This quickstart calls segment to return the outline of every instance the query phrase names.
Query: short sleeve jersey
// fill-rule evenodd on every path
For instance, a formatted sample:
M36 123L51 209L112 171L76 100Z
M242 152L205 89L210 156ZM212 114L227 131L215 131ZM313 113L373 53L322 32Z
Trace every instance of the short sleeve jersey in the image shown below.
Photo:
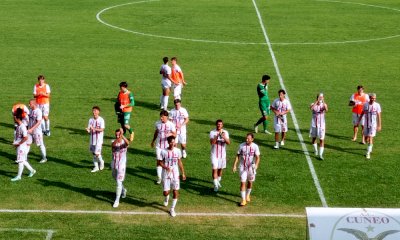
M162 149L164 149L168 147L168 144L167 139L168 135L174 132L176 132L176 128L174 124L170 121L168 121L165 123L164 123L161 121L157 121L155 125L155 127L158 133L156 141L156 147Z
M311 126L314 128L318 128L325 129L325 115L326 109L324 104L315 104L311 109L312 113L312 117Z
M166 64L163 64L162 66L161 64L160 73L162 76L162 81L169 81L168 76L169 75L171 75L171 67Z
M240 167L241 169L245 169L249 167L251 167L252 164L255 163L255 157L260 155L260 151L258 145L254 143L252 143L249 145L245 144L247 143L242 143L239 147L237 154L239 155L240 159Z
M257 93L259 97L259 100L269 100L268 91L268 86L267 84L265 85L261 83L260 82L257 86Z
M211 145L211 158L215 158L220 159L220 158L225 159L226 157L226 144L225 139L224 139L221 137L216 129L215 129L210 132L209 138L212 139L216 137L218 134L218 138L216 143ZM226 137L229 139L229 132L223 129L222 131L224 132Z
M37 122L42 120L42 111L38 108L34 109L36 110L31 110L29 116L29 127L27 128L31 129L35 124L36 126ZM42 132L42 128L40 123L35 129L33 133L36 134L40 134Z
M172 109L170 112L170 120L174 123L176 127L176 131L178 135L182 134L186 134L186 125L183 124L186 118L189 118L189 115L186 109L182 107L178 110L176 109Z
M104 131L98 132L91 131L90 134L90 145L102 145L103 143L103 139ZM97 119L91 118L88 123L88 128L92 127L95 128L100 128L105 129L105 122L103 118L99 116Z
M377 116L380 112L381 114L381 107L379 103L375 102L372 104L371 104L368 102L364 104L363 109L365 121L364 126L366 128L371 128L377 127Z
M271 106L274 109L281 113L286 111L290 111L291 110L291 106L288 100L286 99L285 98L282 102L279 97L278 99L275 99ZM276 116L275 115L275 119L276 123L287 123L287 114L285 114L280 117Z

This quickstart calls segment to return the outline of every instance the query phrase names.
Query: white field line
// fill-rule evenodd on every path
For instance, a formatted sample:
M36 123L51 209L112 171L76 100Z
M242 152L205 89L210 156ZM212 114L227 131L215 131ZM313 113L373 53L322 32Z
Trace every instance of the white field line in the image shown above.
M195 39L174 37L145 33L127 29L113 25L101 19L101 15L105 12L111 9L121 7L128 5L159 1L161 0L145 0L141 1L133 2L111 6L103 9L99 11L96 15L96 19L101 23L109 27L122 31L134 34L151 37L169 39L176 40L197 42L208 43L224 44L243 45L266 45L266 43L248 42L222 41L202 39ZM400 33L396 35L393 35L384 37L380 37L367 39L349 40L345 41L336 41L314 42L281 42L269 43L275 45L319 45L342 44L361 43L375 41L385 40L400 37ZM392 8L383 6L359 3L351 2L344 2L332 0L314 0L321 2L327 2L347 4L351 4L384 9L395 11L400 11L399 9Z
M294 110L292 108L291 114L292 120L294 124L296 131L298 137L304 154L306 158L315 186L317 190L323 207L328 207L324 194L314 167L308 151L300 130ZM252 0L254 6L258 17L261 28L271 56L281 86L286 92L286 98L290 101L289 96L284 85L284 82L280 72L276 58L270 41L268 36L258 8L255 0Z
M55 232L55 230L49 229L32 229L14 228L0 228L0 231L6 231L13 232L11 231L24 232L32 232L47 233L46 238L46 240L51 240L53 235Z
M127 211L101 211L79 210L31 210L9 209L0 209L0 213L48 213L71 214L97 214L120 215L168 215L168 213L160 211L154 212ZM178 216L186 216L203 217L201 216L210 217L267 217L290 218L304 218L307 216L300 214L279 214L263 213L255 214L225 213L189 213L181 212L183 213L178 212Z

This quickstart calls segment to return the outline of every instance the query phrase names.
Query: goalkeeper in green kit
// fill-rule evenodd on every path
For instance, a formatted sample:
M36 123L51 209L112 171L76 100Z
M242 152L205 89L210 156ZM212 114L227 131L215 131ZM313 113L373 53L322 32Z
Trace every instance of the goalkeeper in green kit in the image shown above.
M268 87L270 79L270 76L266 75L262 75L262 81L257 86L257 93L259 97L259 108L261 112L262 116L254 125L254 129L255 133L258 133L258 125L262 123L263 123L264 132L271 135L272 133L267 130L268 124L268 116L270 113L270 102L268 94Z

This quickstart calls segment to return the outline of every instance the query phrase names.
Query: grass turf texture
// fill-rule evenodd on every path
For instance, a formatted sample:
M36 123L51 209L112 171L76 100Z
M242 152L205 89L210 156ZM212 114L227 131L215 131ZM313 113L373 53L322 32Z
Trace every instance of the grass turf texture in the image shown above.
M117 125L112 102L117 94L119 81L127 80L137 102L132 118L136 138L129 151L126 183L128 198L121 201L119 211L163 211L161 188L155 184L155 154L150 145L158 112L160 90L158 70L163 56L177 56L189 84L184 90L183 103L191 115L188 130L188 157L184 162L188 178L183 184L176 212L286 213L304 214L304 206L322 206L290 118L289 131L286 147L278 151L273 150L273 137L257 133L255 142L261 146L262 157L250 205L238 209L239 193L238 176L230 172L237 147L259 116L255 87L264 72L272 76L270 96L273 100L280 86L266 45L234 45L171 40L130 34L101 25L94 16L103 8L127 2L115 1L7 1L1 1L2 40L0 44L2 83L0 154L0 172L2 209L112 210L115 191L115 183L109 170L91 175L91 156L88 150L88 135L84 130L91 115L91 106L100 105L106 124L103 158L110 163L110 142ZM329 207L398 207L398 147L396 102L398 95L394 90L399 88L399 37L388 40L336 45L272 45L304 138L308 141L310 114L308 107L318 92L323 91L328 105L325 162L312 158ZM2 228L25 228L55 229L54 239L94 238L99 239L134 237L141 238L165 238L175 231L183 238L240 237L244 230L251 237L274 239L304 239L305 219L255 218L179 217L171 221L168 217L46 214L0 214ZM158 1L131 5L106 11L101 18L111 24L140 32L191 39L265 43L252 1L219 1ZM257 2L272 43L346 41L383 37L400 34L396 24L400 18L400 13L392 10L361 5L302 0ZM52 88L51 117L52 136L45 138L49 162L43 165L38 163L40 154L36 146L31 147L30 162L38 171L32 180L24 176L21 182L11 183L10 178L16 175L15 154L11 145L13 126L10 114L12 104L19 101L28 103L38 74L44 74ZM365 146L350 141L352 130L348 100L358 84L364 85L367 92L374 91L383 110L383 131L377 135L371 162L364 159ZM215 195L212 190L208 136L217 118L223 119L233 142L228 148L228 167L223 178L221 191ZM364 1L353 2L400 9L397 1ZM16 233L8 232L0 238L11 239Z

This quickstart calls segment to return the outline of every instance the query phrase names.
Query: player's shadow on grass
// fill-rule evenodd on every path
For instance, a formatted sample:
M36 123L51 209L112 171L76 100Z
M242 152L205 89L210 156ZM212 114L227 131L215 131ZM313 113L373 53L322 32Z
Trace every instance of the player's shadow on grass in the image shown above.
M155 159L155 155L154 151L147 151L130 147L129 149L128 147L128 152L133 155L135 156L136 155L141 155L147 157L151 157L152 161L153 159L155 163L156 162Z
M228 202L231 202L236 203L238 202L227 197L231 196L236 197L238 196L223 190L223 188L218 190L217 194L213 189L211 181L207 181L200 179L192 177L187 177L185 181L181 181L180 187L186 191L190 193L195 194L202 196L207 196L220 198Z
M69 132L69 134L74 135L82 135L90 137L88 136L90 136L88 132L84 129L71 128L69 127L55 126L55 128L56 128L64 130L68 130ZM104 135L104 139L113 139L115 138L111 137Z
M149 168L141 167L129 168L130 167L126 168L126 173L132 176L137 177L142 179L147 180L154 182L155 178L156 178L155 174L156 172L155 168Z
M8 159L13 161L16 160L16 153L15 148L11 147L10 146L10 151L13 151L14 153L15 154L11 154L8 152L0 151L0 156L1 156Z
M45 164L54 163L62 164L73 168L86 168L90 169L92 166L92 162L88 160L83 160L79 162L84 163L88 163L85 165L78 164L75 162L66 160L50 156L47 156L47 158L48 162ZM31 149L31 151L28 155L28 159L29 161L34 163L39 162L42 158L41 154L33 153Z
M13 172L0 170L0 175L2 175L6 177L10 177L10 178L15 176L17 171L17 165L15 168L15 171Z
M0 122L0 126L2 126L8 128L15 129L15 125L13 124L8 123Z
M0 143L6 144L7 145L12 146L13 141L11 141L7 139L0 137Z
M226 122L224 120L224 129L225 129L229 132L230 128L231 129L248 132L253 131L238 124L234 123ZM215 121L207 120L202 119L190 118L190 121L194 122L198 124L205 125L209 126L211 131L214 127L215 129Z

